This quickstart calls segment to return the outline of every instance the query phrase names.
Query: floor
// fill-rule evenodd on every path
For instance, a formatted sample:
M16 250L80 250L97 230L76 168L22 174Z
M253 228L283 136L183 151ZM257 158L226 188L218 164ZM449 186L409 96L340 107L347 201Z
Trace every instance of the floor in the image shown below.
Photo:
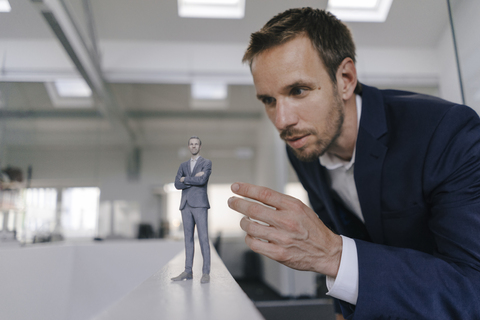
M312 319L319 320L331 320L335 319L334 312L334 308L332 299L325 295L326 290L326 286L324 282L324 277L319 277L317 284L317 296L313 298L309 297L294 299L290 299L282 297L260 280L252 279L237 279L237 282L247 295L254 303L266 320L284 320L297 319L308 320Z
M317 276L317 293L315 297L308 297L292 299L283 297L278 294L262 281L261 271L262 269L260 256L252 251L247 251L243 257L243 278L239 279L235 279L242 289L253 302L266 320L289 320L293 319L312 320L335 320L333 300L326 294L327 290L325 276ZM220 248L221 238L219 234L214 244L218 253Z

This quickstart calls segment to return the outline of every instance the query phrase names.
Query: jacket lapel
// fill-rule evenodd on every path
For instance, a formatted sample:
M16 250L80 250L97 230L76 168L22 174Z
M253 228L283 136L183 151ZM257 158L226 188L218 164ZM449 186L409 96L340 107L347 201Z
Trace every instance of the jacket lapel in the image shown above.
M185 162L184 163L184 170L186 174L186 176L192 176L190 165L190 161L191 161L190 159Z
M321 166L318 160L313 162L308 163L307 165L310 166L309 170L317 183L314 184L313 187L318 187L318 190L316 192L322 200L326 210L338 234L347 235L348 233L345 226L342 222L339 216L334 203L333 202L330 191L330 179L326 171Z
M330 187L330 178L327 172L327 170L320 165L319 161L314 161L314 169L309 171L313 173L313 177L318 181L318 193L320 196L327 212L334 226L337 233L352 238L370 241L370 238L367 230L364 224L353 214L347 210L345 208L339 201L332 198L333 194Z
M191 171L191 176L195 176L196 172L197 174L198 169L200 166L201 162L203 162L203 158L200 156L199 156L196 162L192 172Z
M387 129L383 99L381 92L374 88L363 86L362 101L362 112L356 146L356 155L354 171L355 182L362 212L365 220L365 225L372 240L377 243L383 243L384 238L381 215L381 177L384 159L388 149L382 142L382 137L386 137Z

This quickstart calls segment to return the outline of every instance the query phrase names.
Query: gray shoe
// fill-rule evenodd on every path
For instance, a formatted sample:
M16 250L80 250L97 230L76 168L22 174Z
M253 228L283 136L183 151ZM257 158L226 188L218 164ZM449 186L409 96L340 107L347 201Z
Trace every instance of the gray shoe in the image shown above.
M206 283L210 282L210 278L209 274L203 274L200 282L202 283Z
M171 278L171 280L176 281L189 280L193 278L193 274L192 273L188 273L184 271L179 276Z

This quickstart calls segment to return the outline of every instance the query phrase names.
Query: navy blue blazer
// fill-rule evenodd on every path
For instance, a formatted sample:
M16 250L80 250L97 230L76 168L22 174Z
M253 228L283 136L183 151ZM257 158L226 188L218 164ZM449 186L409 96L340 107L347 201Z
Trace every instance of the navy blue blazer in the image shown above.
M181 200L179 209L182 210L187 202L192 207L210 208L207 191L208 181L212 171L212 161L199 156L194 167L193 171L191 171L190 164L190 159L182 163L178 169L174 184L177 189L182 190ZM204 175L197 177L195 175L200 172L204 172ZM184 182L180 182L180 177L185 177Z
M326 225L340 234L354 238L357 246L359 269L359 294L356 306L341 301L342 311L346 319L480 319L480 119L472 109L429 96L402 91L384 90L363 86L361 119L356 146L354 177L365 224L348 211L331 190L328 175L319 162L299 162L287 147L288 156L309 196L312 207Z

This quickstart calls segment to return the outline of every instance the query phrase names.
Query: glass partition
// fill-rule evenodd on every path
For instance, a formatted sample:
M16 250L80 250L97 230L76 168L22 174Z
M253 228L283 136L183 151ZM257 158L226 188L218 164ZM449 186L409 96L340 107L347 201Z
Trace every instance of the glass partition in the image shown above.
M455 37L455 47L457 62L459 66L459 71L462 88L462 96L465 104L480 112L480 61L478 57L480 53L480 22L478 18L478 12L480 12L480 2L473 0L449 0L452 24L452 30Z
M166 236L170 227L175 236L181 234L179 213L167 216L167 207L178 208L163 186L172 183L180 163L188 159L187 138L198 134L203 140L202 155L213 161L211 198L226 198L228 185L239 180L258 184L267 171L273 151L264 149L276 146L272 141L260 139L264 131L263 110L257 101L249 72L238 66L251 33L274 15L288 8L281 2L258 10L258 14L248 8L244 19L233 21L192 19L188 20L177 17L174 1L118 1L57 0L58 7L75 27L71 29L65 28L56 10L44 14L39 1L11 1L13 11L0 14L0 160L1 176L0 218L1 240L25 242L86 236L90 239L114 237L133 238L138 236L140 225L149 225L153 231L150 236ZM413 1L394 0L385 23L348 22L357 45L357 68L360 81L368 85L427 93L458 102L463 99L455 53L458 53L465 102L478 111L480 107L480 65L476 58L480 40L475 13L480 12L479 4L476 0L439 1L435 0ZM228 84L228 95L220 109L191 109L190 82L213 79ZM87 83L92 91L72 90L64 96L56 83L62 80ZM225 206L212 210L212 231L222 232ZM38 205L28 199L40 192L49 193L48 207ZM228 232L240 232L236 215L228 221ZM447 5L451 7L457 47L455 51ZM73 33L80 37L81 50L68 38ZM288 7L303 6L303 1L289 1ZM291 169L287 183L298 182ZM78 190L92 190L83 196L76 195ZM85 62L89 55L93 65ZM319 3L326 8L326 0Z

